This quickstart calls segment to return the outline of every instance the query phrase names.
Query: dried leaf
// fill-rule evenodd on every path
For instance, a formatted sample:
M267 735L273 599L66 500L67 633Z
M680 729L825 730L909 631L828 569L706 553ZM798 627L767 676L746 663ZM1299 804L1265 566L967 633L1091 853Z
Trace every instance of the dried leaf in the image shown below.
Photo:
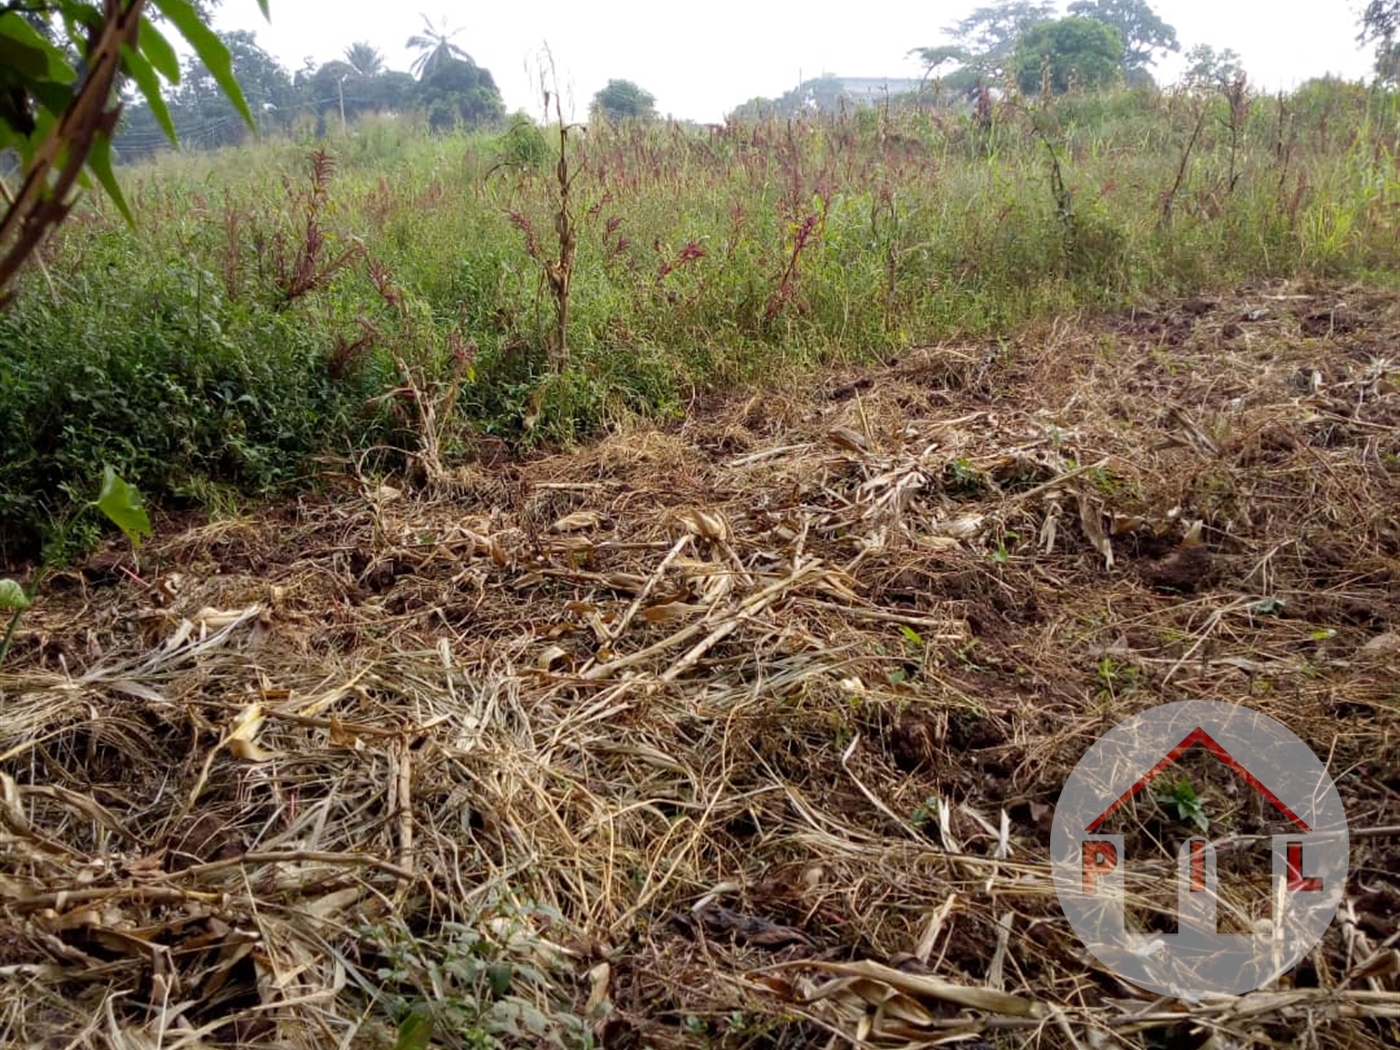
M841 448L854 452L864 453L869 450L869 442L863 434L846 427L837 427L829 431L827 436L829 441Z
M562 663L571 662L568 651L557 645L553 645L546 648L540 655L537 661L538 668L543 671L550 671L557 665Z
M1078 496L1078 505L1080 522L1087 539L1104 558L1105 568L1111 570L1114 563L1114 558L1111 543L1103 528L1103 513L1101 507L1085 493L1081 492Z
M949 551L958 549L960 545L959 540L951 536L932 535L920 537L917 545L922 549L937 551Z
M774 994L788 1001L796 1001L798 997L797 989L792 982L780 976L769 973L758 973L750 975L750 979L755 983L764 987Z
M822 971L847 977L856 982L877 982L916 998L925 997L952 1003L967 1008L1010 1016L1035 1018L1045 1015L1045 1009L1041 1003L1019 996L981 987L970 987L951 983L935 977L908 973L868 960L849 963L810 962L802 964ZM864 983L851 986L865 997L874 993Z
M713 904L699 910L695 913L711 936L732 936L738 941L755 947L772 948L785 947L796 944L811 944L803 932L793 927L783 926L758 917L743 915L721 906Z
M584 1013L586 1017L594 1017L608 1000L609 995L611 972L610 964L606 961L598 964L589 971L590 993L585 1006Z
M1389 632L1379 635L1371 639L1361 646L1360 652L1370 655L1387 655L1400 652L1400 633Z
M641 612L642 618L649 623L661 623L703 614L707 611L706 607L680 602L669 602L646 607Z
M245 618L259 615L262 611L260 606L256 605L240 610L222 610L211 607L205 607L195 614L194 621L197 625L206 628L221 628L240 621Z
M355 751L362 751L366 746L361 738L356 734L346 729L339 717L333 715L330 720L329 736L332 746L348 748Z
M732 533L727 519L719 512L694 508L688 508L677 515L676 520L691 533L714 542L726 542L731 539Z
M1400 950L1391 949L1378 953L1356 967L1348 976L1348 980L1376 979L1393 976L1400 973Z
M560 533L574 532L594 528L601 524L605 519L601 512L589 509L576 511L556 521L551 527L552 531Z
M302 906L301 911L318 919L331 919L362 898L365 892L363 886L355 885L325 895Z
M1147 519L1140 515L1132 515L1120 513L1112 513L1110 530L1112 536L1123 536L1136 531L1147 523Z
M267 761L275 757L275 753L266 751L257 745L255 738L264 721L264 716L261 704L255 703L247 706L235 719L231 725L225 741L229 750L237 757L246 761L259 762Z

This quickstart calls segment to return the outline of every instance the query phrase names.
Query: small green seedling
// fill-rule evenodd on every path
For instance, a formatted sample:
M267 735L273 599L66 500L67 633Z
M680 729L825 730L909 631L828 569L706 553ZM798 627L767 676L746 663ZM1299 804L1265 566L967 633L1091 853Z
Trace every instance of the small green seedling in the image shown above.
M1178 820L1195 824L1202 833L1207 833L1209 826L1209 821L1204 811L1204 800L1187 780L1181 780L1167 791L1157 796L1159 802L1174 810Z

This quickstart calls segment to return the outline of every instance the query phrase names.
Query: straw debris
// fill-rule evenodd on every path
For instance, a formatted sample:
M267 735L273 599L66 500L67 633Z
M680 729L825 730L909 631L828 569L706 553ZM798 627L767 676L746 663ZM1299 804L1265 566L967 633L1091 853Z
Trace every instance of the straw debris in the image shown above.
M818 375L766 412L761 396L710 403L681 424L620 434L579 452L444 471L429 491L362 479L356 494L269 505L246 519L160 532L127 574L78 565L31 613L0 678L0 1024L9 1045L185 1048L211 1046L766 1046L1383 1047L1400 1039L1400 956L1396 956L1400 572L1400 316L1389 297L1359 289L1260 286L1220 299L1204 314L1174 303L1099 322L1058 322L1002 347L921 348L894 364ZM1281 719L1328 762L1352 822L1352 873L1342 909L1319 948L1276 985L1238 998L1162 1002L1085 952L1058 909L1045 852L1061 782L1100 731L1146 706L1187 697L1242 701ZM1268 829L1249 792L1205 764L1187 768L1215 837L1244 843ZM1162 801L1142 798L1129 819L1163 874L1192 826ZM1148 870L1133 889L1146 922L1171 900ZM1252 908L1244 889L1221 913Z

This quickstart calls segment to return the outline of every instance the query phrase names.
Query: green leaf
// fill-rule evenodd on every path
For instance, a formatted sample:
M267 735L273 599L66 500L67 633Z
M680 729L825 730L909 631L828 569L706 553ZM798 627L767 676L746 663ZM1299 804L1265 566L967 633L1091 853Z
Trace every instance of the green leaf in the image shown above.
M109 464L105 468L102 489L96 505L112 522L122 529L133 546L138 546L142 536L152 534L152 529L139 492L115 474L113 469Z
M258 0L259 7L265 19L270 22L270 17L269 0Z
M423 1007L415 1007L399 1026L397 1039L393 1050L426 1050L433 1031L433 1022L431 1017Z
M0 583L0 610L11 611L22 611L31 607L32 601L18 582L12 579L2 579Z
M111 152L111 140L104 134L98 134L94 136L87 160L87 165L112 199L129 226L135 227L135 220L126 202L112 167Z
M513 968L509 963L501 962L493 962L487 966L486 970L491 991L494 997L499 998L505 995L509 991L513 976Z
M29 46L8 36L4 31L5 27L4 19L0 19L0 67L6 70L6 79L13 79L10 74L16 74L27 80L37 79L47 75L49 66L49 57L43 50Z
M1173 787L1171 795L1177 802L1187 805L1199 804L1199 797L1193 786L1188 781L1182 780Z
M63 112L71 102L77 73L68 63L62 52L36 32L31 25L16 13L0 14L0 123L13 133L23 129L26 122L22 112L22 101L25 91L39 103L38 113L33 114L35 121L44 116ZM17 148L10 142L7 146L20 149L24 163L28 162L33 143L27 141ZM20 102L13 97L13 88L19 88ZM36 131L30 137L36 142L43 140Z
M35 115L35 129L28 138L21 136L15 147L20 156L22 165L27 168L33 161L37 145L47 140L59 121L57 115L66 109L66 104L55 108L42 108ZM57 162L62 163L63 152L61 149Z
M171 115L162 94L160 82L155 68L148 60L128 46L122 45L122 56L127 68L146 100L154 116L173 145L177 142L177 138Z
M51 81L67 85L77 81L77 74L60 50L38 33L28 21L15 12L0 13L0 53L5 59L5 66L37 79Z
M174 23L209 71L221 89L250 127L255 129L256 125L240 87L233 75L231 55L222 40L206 26L196 10L185 0L153 0L154 5Z
M142 53L170 84L179 85L181 76L178 56L174 48L150 20L143 20L138 33L138 46Z

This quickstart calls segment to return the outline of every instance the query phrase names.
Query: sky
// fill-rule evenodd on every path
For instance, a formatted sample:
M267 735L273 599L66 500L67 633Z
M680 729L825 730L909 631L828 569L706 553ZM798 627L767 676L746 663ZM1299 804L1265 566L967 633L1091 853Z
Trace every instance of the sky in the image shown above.
M908 49L945 42L940 30L988 0L887 0L869 9L846 5L844 19L818 14L813 5L753 0L711 0L691 7L627 0L599 3L530 0L525 6L419 0L271 0L271 23L264 20L254 0L224 0L213 24L220 30L255 30L259 44L294 72L310 57L319 64L339 57L354 41L367 40L380 49L391 68L407 69L414 55L404 43L424 26L424 15L435 25L462 29L452 40L493 73L508 108L541 116L540 69L546 44L552 54L568 118L584 119L591 96L611 78L633 80L655 95L660 114L712 123L752 96L776 97L806 78L829 72L842 76L917 77L922 71ZM1237 50L1257 89L1273 92L1328 73L1355 79L1370 74L1371 56L1355 44L1357 0L1159 0L1153 5L1163 20L1176 28L1183 52L1198 43ZM1173 78L1182 68L1181 56L1170 56L1153 70L1160 80Z

